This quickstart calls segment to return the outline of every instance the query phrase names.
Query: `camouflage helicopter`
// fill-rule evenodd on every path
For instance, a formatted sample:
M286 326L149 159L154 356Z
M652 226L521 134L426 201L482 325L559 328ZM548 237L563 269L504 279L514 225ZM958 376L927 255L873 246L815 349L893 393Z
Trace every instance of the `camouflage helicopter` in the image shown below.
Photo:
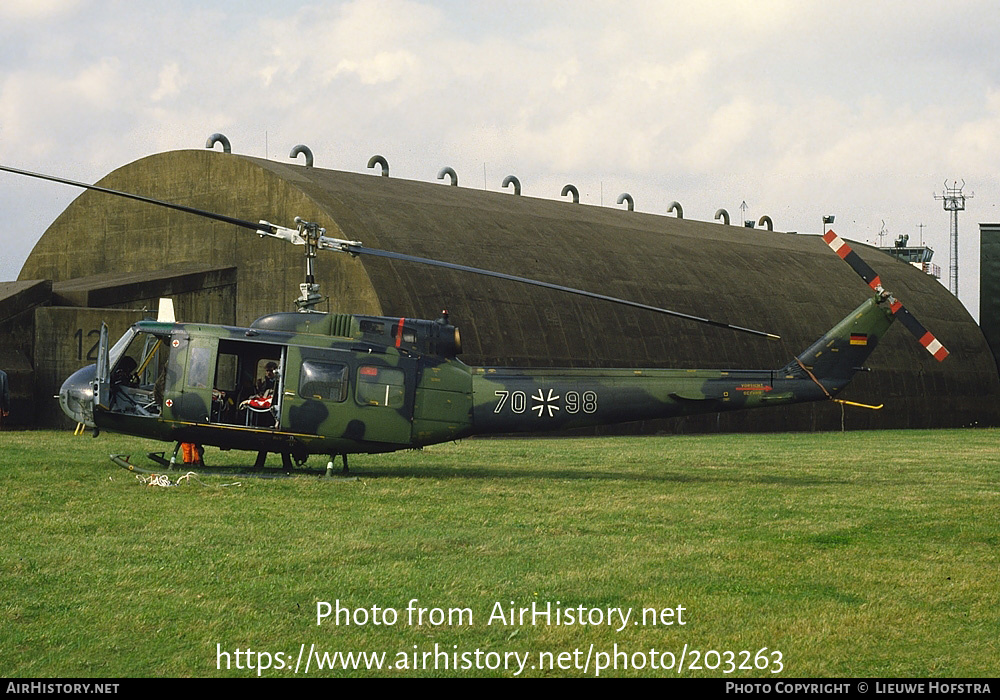
M304 247L307 272L295 312L272 313L244 328L173 321L172 313L134 324L113 346L103 325L96 364L80 369L66 380L58 394L63 411L80 425L177 443L192 443L257 452L256 467L263 467L268 452L280 453L286 471L315 454L328 455L327 474L339 454L346 473L348 454L390 452L486 434L534 433L649 419L828 400L850 403L836 398L860 369L894 320L898 318L939 362L949 353L886 289L877 274L836 234L829 230L823 240L866 281L875 294L785 366L772 370L586 369L472 367L459 360L462 338L445 311L435 320L318 312L315 308L321 299L312 264L319 250L381 257L483 275L620 304L773 339L773 334L609 296L494 271L366 247L360 242L328 237L318 224L297 219L295 230L262 221L256 223L91 184L0 166L1 170L119 196L220 221ZM254 385L262 369L267 373L266 386Z

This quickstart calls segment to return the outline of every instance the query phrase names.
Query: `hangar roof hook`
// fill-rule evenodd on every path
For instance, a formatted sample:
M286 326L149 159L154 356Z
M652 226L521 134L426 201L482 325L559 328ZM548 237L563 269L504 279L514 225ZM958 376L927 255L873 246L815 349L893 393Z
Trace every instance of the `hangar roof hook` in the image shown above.
M569 193L572 193L574 203L579 203L579 191L575 186L571 184L566 184L562 190L561 196L565 196Z
M389 177L389 166L387 161L382 155L374 155L369 160L367 164L368 168L372 169L377 165L381 165L381 176L385 177Z
M310 149L306 145L299 144L294 147L289 154L289 158L294 159L300 154L305 154L306 159L305 166L308 167L313 167L313 155Z
M672 201L667 210L667 213L672 213L670 212L676 211L678 219L683 219L683 210L681 205L677 200Z
M720 217L723 221L724 225L730 225L730 217L728 212L725 209L721 208L717 210L713 218L719 221Z
M437 176L437 179L442 180L444 179L445 175L449 175L451 179L449 184L453 186L458 186L458 178L457 174L453 168L446 166L440 170Z
M768 231L773 231L773 221L768 215L764 215L759 218L758 225L761 226L766 226Z
M220 133L213 133L208 139L205 146L206 149L213 149L216 143L222 143L223 147L223 152L228 154L231 153L231 145L229 139L224 135Z
M515 195L521 195L521 186L519 180L516 176L512 175L508 175L502 182L502 188L505 188L509 185L513 185Z
M617 204L621 204L626 201L628 206L628 211L634 211L634 200L632 196L628 193L624 193L619 196L617 200Z

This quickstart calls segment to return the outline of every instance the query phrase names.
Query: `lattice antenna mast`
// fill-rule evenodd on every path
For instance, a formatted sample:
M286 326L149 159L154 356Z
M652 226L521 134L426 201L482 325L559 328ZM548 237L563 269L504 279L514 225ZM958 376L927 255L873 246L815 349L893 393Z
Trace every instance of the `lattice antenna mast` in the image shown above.
M962 193L965 183L964 178L960 185L954 180L950 186L945 180L945 191L940 195L934 195L936 199L943 201L944 210L951 212L950 251L949 289L954 296L958 297L958 212L965 210L965 199L974 197L974 193L966 194Z

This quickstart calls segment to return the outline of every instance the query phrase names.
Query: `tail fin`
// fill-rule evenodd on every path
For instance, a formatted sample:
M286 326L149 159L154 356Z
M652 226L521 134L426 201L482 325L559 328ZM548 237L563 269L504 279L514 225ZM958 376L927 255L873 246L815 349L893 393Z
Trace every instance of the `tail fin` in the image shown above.
M809 377L816 381L832 396L845 387L874 350L894 319L891 309L884 302L884 297L871 297L787 365L782 370L786 376Z

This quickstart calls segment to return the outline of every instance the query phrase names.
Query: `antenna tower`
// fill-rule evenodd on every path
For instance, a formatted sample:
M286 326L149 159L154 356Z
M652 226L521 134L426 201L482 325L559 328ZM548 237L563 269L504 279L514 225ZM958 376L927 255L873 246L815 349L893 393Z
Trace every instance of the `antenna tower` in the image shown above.
M963 178L960 186L956 180L950 185L945 181L945 191L940 195L934 195L935 199L942 200L944 209L951 212L950 251L950 264L949 289L954 296L958 297L958 212L965 210L965 202L967 198L973 198L974 194L965 195L962 191L966 183Z

